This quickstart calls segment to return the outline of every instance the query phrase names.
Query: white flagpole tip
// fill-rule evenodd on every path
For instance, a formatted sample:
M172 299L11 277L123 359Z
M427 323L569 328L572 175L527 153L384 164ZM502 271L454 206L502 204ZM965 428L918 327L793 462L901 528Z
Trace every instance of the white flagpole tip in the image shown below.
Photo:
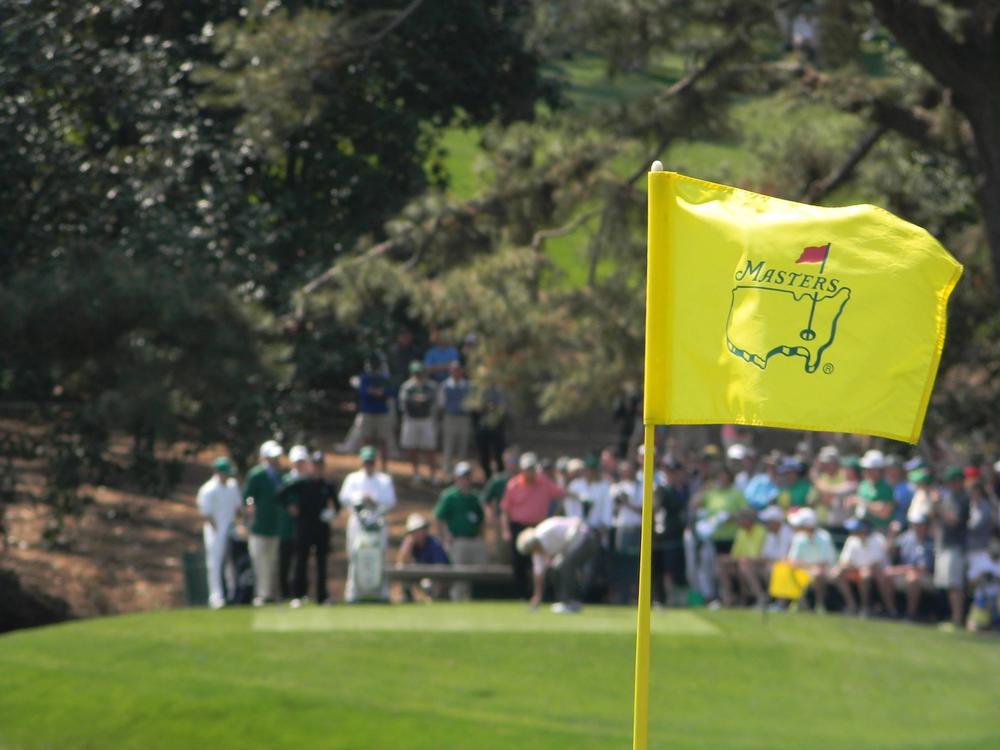
M654 160L649 171L654 172L663 172L664 168L662 162L659 160Z

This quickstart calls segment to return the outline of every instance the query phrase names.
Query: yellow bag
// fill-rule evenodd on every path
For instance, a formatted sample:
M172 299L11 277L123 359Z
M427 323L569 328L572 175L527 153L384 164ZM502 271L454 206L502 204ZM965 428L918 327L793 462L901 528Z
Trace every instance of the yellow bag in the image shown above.
M769 593L772 598L798 600L802 595L810 583L810 577L807 572L789 563L779 561L774 563L772 567L769 585Z

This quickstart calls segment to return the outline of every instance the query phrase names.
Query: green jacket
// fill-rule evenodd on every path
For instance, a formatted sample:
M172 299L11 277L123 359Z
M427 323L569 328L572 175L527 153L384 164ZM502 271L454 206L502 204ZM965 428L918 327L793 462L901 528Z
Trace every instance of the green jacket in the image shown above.
M254 502L253 519L249 533L261 536L279 536L290 539L293 533L291 520L286 510L278 503L276 486L264 464L259 464L248 472L243 493L244 501L252 497Z

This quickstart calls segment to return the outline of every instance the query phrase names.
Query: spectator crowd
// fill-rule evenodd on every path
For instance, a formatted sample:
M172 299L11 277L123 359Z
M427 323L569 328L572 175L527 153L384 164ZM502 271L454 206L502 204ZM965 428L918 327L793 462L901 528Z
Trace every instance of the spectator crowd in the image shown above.
M473 383L466 377L463 353L432 332L430 348L419 357L407 332L400 335L386 365L368 369L355 380L359 413L341 450L359 451L362 466L343 480L339 490L325 477L323 455L299 445L288 451L289 471L282 470L283 450L274 440L260 446L260 462L239 486L228 458L219 458L198 497L204 532L211 606L236 600L242 572L251 571L253 603L287 600L297 607L308 598L309 561L314 562L314 600L328 602L326 576L331 524L346 510L347 601L389 597L385 566L389 536L383 517L398 501L387 460L401 447L412 463L411 482L444 486L429 518L411 512L396 557L397 566L454 565L473 572L480 566L510 565L517 593L537 608L553 585L556 612L578 612L583 601L626 603L635 599L642 512L642 446L636 438L642 404L633 386L615 402L613 418L620 426L618 443L579 458L545 459L504 445L508 406L503 390L481 369ZM668 430L660 429L653 482L653 599L657 606L793 608L916 620L942 619L947 627L986 629L1000 627L1000 518L1000 462L944 460L852 448L846 435L814 452L808 442L787 453L754 446L768 435L723 428L721 445L683 446ZM471 577L403 586L404 598L444 596L460 601L472 596ZM775 582L791 570L799 585L791 594ZM473 441L479 458L479 471L466 460Z

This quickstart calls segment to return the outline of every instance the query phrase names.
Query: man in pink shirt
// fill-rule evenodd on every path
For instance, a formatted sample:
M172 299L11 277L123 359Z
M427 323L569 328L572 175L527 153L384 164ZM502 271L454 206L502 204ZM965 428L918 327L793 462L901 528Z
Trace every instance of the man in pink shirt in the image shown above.
M520 553L515 543L521 530L535 526L549 516L550 505L564 496L565 490L538 472L538 460L536 454L528 452L521 455L519 462L520 472L508 482L500 504L501 516L501 527L504 541L510 544L514 577L519 594L524 598L531 597L531 557Z

